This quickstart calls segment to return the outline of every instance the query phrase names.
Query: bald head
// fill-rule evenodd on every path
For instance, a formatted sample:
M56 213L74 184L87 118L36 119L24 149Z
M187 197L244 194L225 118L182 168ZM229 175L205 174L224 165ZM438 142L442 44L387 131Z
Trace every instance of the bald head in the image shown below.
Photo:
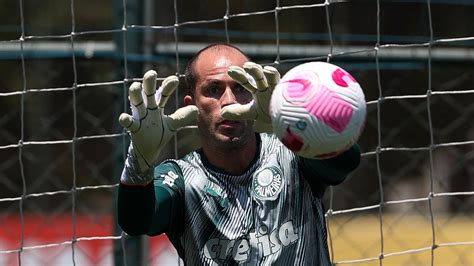
M251 60L238 48L230 44L224 43L215 43L217 44L212 44L205 47L196 53L193 57L188 63L185 70L185 77L187 92L189 95L193 95L195 90L196 84L198 78L196 68L197 63L203 55L210 53L218 55L224 53L238 53L242 55L249 61Z

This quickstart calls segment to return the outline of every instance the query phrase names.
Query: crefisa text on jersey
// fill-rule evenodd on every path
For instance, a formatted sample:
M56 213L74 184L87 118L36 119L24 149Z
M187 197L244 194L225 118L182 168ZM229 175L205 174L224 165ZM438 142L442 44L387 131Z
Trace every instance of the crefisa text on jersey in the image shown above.
M263 256L252 255L252 250L261 253L265 257L278 252L282 249L294 243L299 239L298 232L298 228L295 228L292 221L288 221L269 233L267 227L263 225L259 228L257 233L255 229L252 229L246 237L231 240L223 238L212 238L207 241L203 249L204 256L217 262L225 260L228 256L232 256L235 261L240 263L252 261L252 257L258 258Z

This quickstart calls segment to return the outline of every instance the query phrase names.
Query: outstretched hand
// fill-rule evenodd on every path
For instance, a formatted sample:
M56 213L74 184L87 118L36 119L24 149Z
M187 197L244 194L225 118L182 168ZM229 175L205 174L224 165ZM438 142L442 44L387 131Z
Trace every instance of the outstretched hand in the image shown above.
M164 115L164 107L167 101L178 86L179 80L177 76L170 76L165 79L158 90L156 90L156 83L157 73L152 70L146 72L143 78L143 83L135 82L129 87L129 97L131 104L132 116L126 113L122 113L119 118L119 124L130 132L135 154L138 160L140 171L145 171L155 164L161 150L179 128L190 125L195 125L198 112L197 106L190 105L180 108L170 115Z
M276 68L269 66L262 67L262 66L252 62L246 62L243 67L235 66L229 67L228 74L231 78L240 84L246 89L252 93L254 100L247 104L234 104L226 106L222 109L221 114L224 118L234 120L256 120L256 131L272 133L272 127L269 107L272 93L275 87L280 80L280 74Z

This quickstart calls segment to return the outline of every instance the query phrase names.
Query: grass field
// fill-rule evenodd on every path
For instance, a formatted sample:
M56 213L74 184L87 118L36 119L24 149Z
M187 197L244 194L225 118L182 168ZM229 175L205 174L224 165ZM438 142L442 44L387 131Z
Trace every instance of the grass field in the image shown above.
M380 218L378 214L356 214L352 213L348 215L336 215L328 218L330 231L329 244L334 262L339 265L380 265L379 257L382 249ZM432 260L431 247L433 243L433 237L431 220L429 215L392 214L383 214L383 251L384 257L381 265L431 265ZM436 245L440 245L434 251L434 265L474 265L474 216L472 212L468 215L434 215L434 233ZM427 249L406 254L398 253L409 250L417 250L423 248ZM443 245L457 242L471 242L458 245ZM360 260L362 261L345 263L345 261Z

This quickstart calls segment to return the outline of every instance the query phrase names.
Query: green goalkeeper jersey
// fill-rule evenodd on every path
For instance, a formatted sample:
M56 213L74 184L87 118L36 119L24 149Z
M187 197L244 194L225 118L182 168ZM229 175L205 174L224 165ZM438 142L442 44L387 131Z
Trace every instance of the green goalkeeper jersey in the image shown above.
M312 160L300 158L288 149L273 135L259 134L259 146L257 154L246 171L240 176L231 175L209 164L201 150L192 152L178 160L166 160L154 169L154 193L157 206L164 206L159 202L171 202L168 212L160 212L156 210L150 226L146 231L151 235L166 233L185 263L189 265L231 265L235 264L260 265L330 265L322 196L326 187L340 183L359 163L360 153L356 145L348 151L334 159L324 160ZM160 220L168 221L164 226ZM230 161L233 154L228 154Z
M358 166L360 159L360 152L357 145L352 146L349 150L334 158L323 160L312 160L299 157L285 147L274 135L258 134L258 147L256 155L246 171L240 176L231 175L209 164L201 150L194 151L178 160L166 160L149 173L154 175L154 181L145 187L120 185L118 196L118 221L123 230L131 235L147 234L152 235L166 233L186 265L231 265L235 264L258 265L330 265L322 196L327 186L339 184ZM133 160L127 161L122 175L133 175ZM232 160L232 153L227 159Z

